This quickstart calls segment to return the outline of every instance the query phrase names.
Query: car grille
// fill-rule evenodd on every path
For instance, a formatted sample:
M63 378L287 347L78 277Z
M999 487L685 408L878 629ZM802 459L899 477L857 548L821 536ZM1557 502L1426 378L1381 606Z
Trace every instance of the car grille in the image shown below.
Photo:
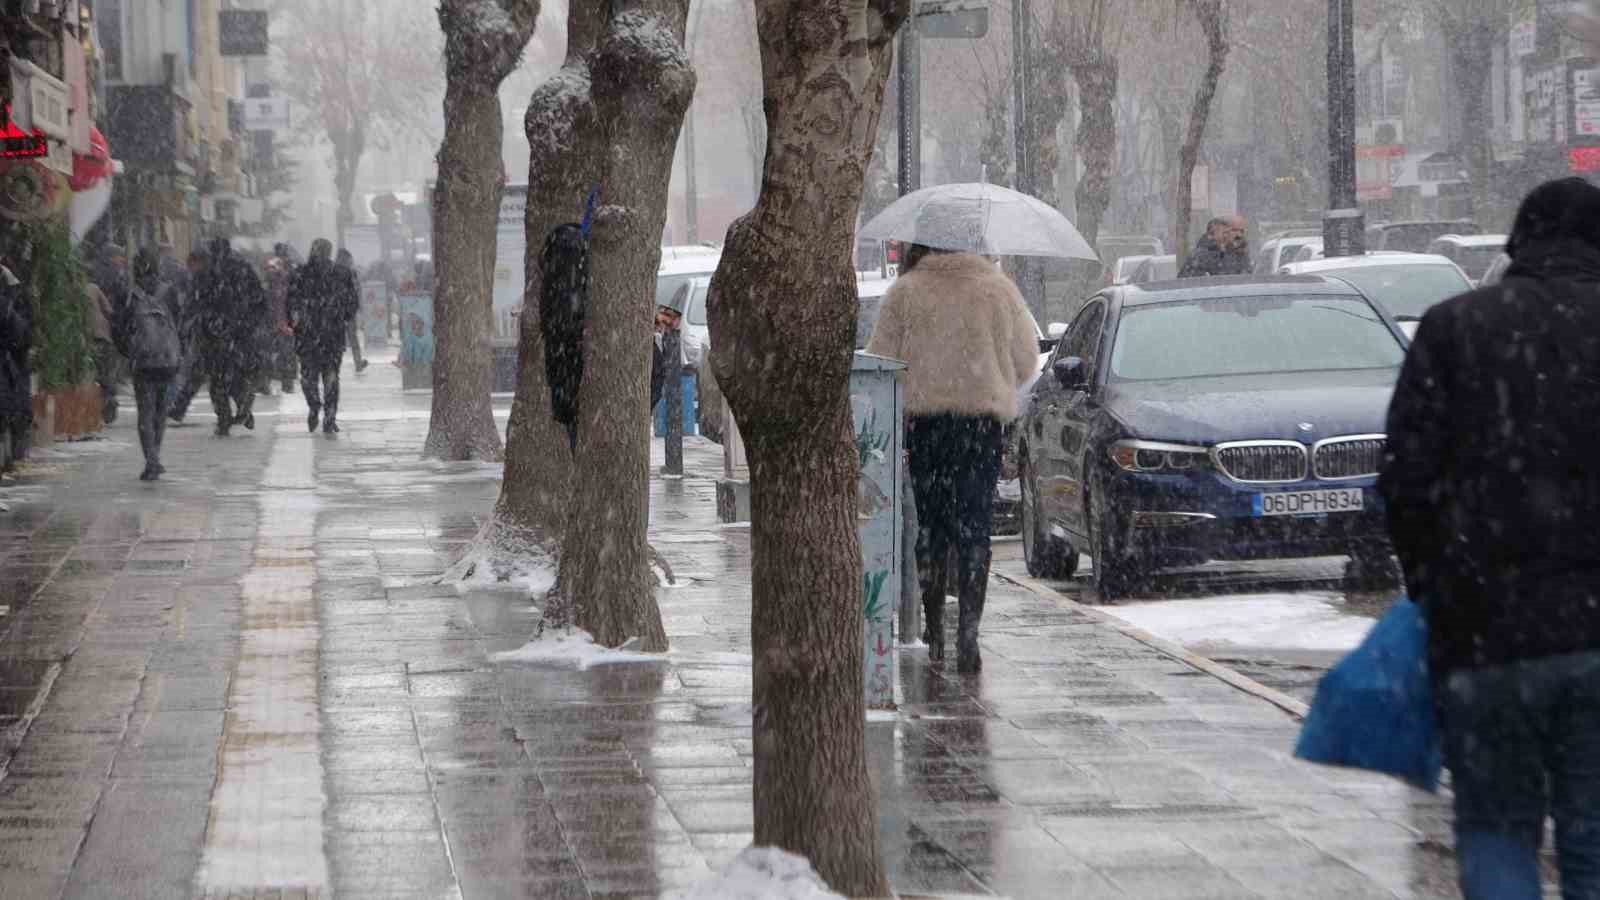
M1386 441L1383 436L1370 435L1348 438L1337 438L1319 443L1315 448L1313 462L1316 478L1327 480L1351 479L1375 475L1380 471L1386 448Z
M1307 468L1306 447L1297 443L1261 442L1246 442L1218 446L1214 451L1214 459L1222 473L1236 481L1254 483L1293 482L1305 480Z

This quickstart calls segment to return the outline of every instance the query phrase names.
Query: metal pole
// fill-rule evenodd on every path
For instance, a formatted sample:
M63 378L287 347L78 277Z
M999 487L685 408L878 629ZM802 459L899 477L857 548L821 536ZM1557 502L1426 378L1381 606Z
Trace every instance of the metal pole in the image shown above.
M901 27L898 40L899 46L897 73L898 102L897 106L899 141L898 166L897 170L899 195L903 196L920 188L921 171L920 134L920 41L914 14L912 20Z
M698 227L698 206L697 169L695 135L695 106L692 99L686 112L683 128L685 171L685 196L686 244L699 244ZM694 39L701 14L705 6L705 1L692 3L691 11L685 33L685 53L692 62Z
M663 398L666 418L664 474L679 476L683 475L683 439L684 435L681 336L676 328L664 333L662 350L666 361L666 381Z
M1033 149L1030 145L1031 116L1029 106L1031 90L1031 0L1014 0L1012 11L1013 41L1012 77L1013 86L1014 189L1030 196L1037 196L1037 182ZM1043 319L1042 270L1028 257L1018 257L1016 267L1019 289L1028 306L1037 318Z
M1328 27L1329 206L1324 219L1324 252L1327 257L1361 255L1365 253L1364 232L1364 216L1358 202L1355 151L1355 73L1353 0L1329 0Z

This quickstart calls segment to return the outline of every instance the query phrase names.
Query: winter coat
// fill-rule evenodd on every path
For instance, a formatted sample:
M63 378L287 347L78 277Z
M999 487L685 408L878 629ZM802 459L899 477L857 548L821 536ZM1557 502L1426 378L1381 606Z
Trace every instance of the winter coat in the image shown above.
M1014 283L984 257L965 253L935 254L924 256L910 272L902 273L888 289L866 352L907 362L906 411L913 416L946 413L973 416L992 416L1006 423L1018 417L1017 388L1037 372L1039 351L1038 330Z
M542 285L540 299L540 327L543 344L547 379L551 391L552 419L569 426L577 421L579 407L578 392L584 370L583 336L590 281L587 243L580 225L566 224L555 227L547 237L541 255Z
M33 302L27 287L21 284L11 284L10 272L0 266L0 417L32 416L32 387L28 359L33 340Z
M1439 671L1600 649L1600 467L1595 458L1600 419L1600 245L1560 241L1519 248L1504 281L1436 305L1424 316L1407 357L1388 413L1388 456L1380 482L1393 540L1411 592L1428 610L1432 662Z
M258 364L261 349L258 345L261 325L268 313L268 301L260 281L246 260L232 253L209 259L195 280L195 309L192 317L197 336L213 366L221 363L223 372L242 366L247 371Z
M314 258L296 270L290 280L287 291L287 307L290 325L294 329L296 351L304 363L316 367L337 366L346 345L347 329L359 312L360 296L354 272L324 259Z
M1201 238L1179 274L1179 278L1237 275L1252 273L1252 264L1247 245L1240 244L1228 249L1222 248L1207 234Z
M93 342L113 342L112 323L115 311L105 292L92 282L88 282L85 287L85 292L82 307L87 329Z

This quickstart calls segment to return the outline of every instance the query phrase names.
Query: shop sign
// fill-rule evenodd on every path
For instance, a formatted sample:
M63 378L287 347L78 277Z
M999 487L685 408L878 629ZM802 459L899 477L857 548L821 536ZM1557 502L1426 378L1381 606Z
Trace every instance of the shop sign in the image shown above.
M70 93L65 83L25 61L13 58L11 70L15 118L24 130L32 129L63 141L71 141Z

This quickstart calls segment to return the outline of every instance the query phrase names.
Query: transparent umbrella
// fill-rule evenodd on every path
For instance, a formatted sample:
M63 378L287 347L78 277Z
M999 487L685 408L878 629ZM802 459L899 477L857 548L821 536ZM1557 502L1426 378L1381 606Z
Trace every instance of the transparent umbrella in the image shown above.
M1034 197L999 186L982 183L956 183L925 188L902 197L866 224L861 233L864 238L917 243L940 249L969 251L988 255L1056 257L1098 260L1097 254L1069 220L1058 211Z

